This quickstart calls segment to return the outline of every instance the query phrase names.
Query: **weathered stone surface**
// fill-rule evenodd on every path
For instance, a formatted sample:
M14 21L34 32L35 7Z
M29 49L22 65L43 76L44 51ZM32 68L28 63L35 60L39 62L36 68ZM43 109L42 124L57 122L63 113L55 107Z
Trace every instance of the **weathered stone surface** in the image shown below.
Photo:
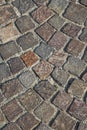
M4 126L7 122L7 121L4 115L0 109L0 128Z
M39 78L43 80L47 78L51 73L53 69L52 65L48 62L44 60L42 61L33 68L33 69L39 77Z
M79 0L81 4L82 4L87 7L87 1L85 0Z
M87 130L87 124L85 123L80 123L78 130Z
M16 25L21 33L25 33L25 32L29 31L35 27L35 26L30 17L30 16L25 15L21 17L16 20Z
M7 125L1 130L20 130L20 129L17 125L16 123L11 123Z
M82 58L86 63L87 61L87 47L84 52L84 54Z
M4 98L4 97L1 92L0 90L0 103L3 102ZM0 87L1 87L1 86L0 85Z
M4 62L3 61L2 57L0 55L0 63Z
M86 82L87 82L87 72L83 75L82 79Z
M41 124L36 128L34 129L37 130L51 130L51 127L50 129L47 125L46 127L46 124Z
M84 42L87 42L87 28L84 28L82 31L81 35L79 37L80 40Z
M0 0L0 5L3 5L5 2L5 0Z
M38 6L42 5L46 5L49 1L50 0L33 0Z

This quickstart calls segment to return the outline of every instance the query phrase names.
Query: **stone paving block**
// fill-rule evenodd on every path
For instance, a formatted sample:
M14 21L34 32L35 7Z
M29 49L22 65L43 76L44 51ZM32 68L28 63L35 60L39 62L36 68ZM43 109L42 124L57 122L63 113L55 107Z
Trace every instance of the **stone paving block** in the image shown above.
M27 88L28 88L32 87L33 83L34 85L36 81L36 77L33 72L28 70L29 71L26 71L19 76L19 79L23 85Z
M30 89L31 90L29 90L25 93L19 97L19 100L24 107L25 107L28 112L29 110L29 112L34 110L42 101L42 100L38 94L34 91Z
M0 0L0 5L3 5L5 2L5 0Z
M6 59L14 55L15 55L15 54L20 52L20 48L16 45L14 41L11 41L7 43L0 46L0 53L3 58Z
M56 93L56 87L54 86L46 80L39 82L34 88L37 93L44 99L46 100L50 98L54 93L55 91Z
M86 8L79 4L76 4L72 2L73 3L70 3L66 10L64 14L64 17L72 21L81 25L85 22L85 19L87 15L87 11Z
M63 67L61 66L65 63L67 56L67 54L62 51L63 52L57 51L56 50L48 60L49 62L57 67Z
M83 98L82 97L87 88L87 83L86 83L81 80L77 79L78 80L74 80L69 89L68 92L69 93L79 98Z
M65 20L58 15L57 14L55 15L50 19L48 20L48 24L49 23L58 30L62 27L65 21Z
M56 49L58 50L62 48L63 48L66 43L68 39L67 38L63 33L58 31L58 32L55 33L53 37L52 37L48 43L50 45Z
M0 55L0 63L4 62L3 61L2 57Z
M84 52L84 54L82 58L86 63L87 61L87 47Z
M76 100L76 98L70 108L69 113L76 118L82 121L83 120L87 119L87 105L83 102L79 100Z
M45 123L48 124L46 123L50 123L48 122L52 119L52 115L53 116L55 111L53 107L48 103L43 102L42 104L41 104L35 109L34 114L41 120Z
M87 1L85 0L79 0L81 4L82 4L87 7Z
M17 18L17 16L15 12L11 6L9 5L3 5L5 6L0 6L0 25L10 21L13 19ZM2 0L2 2L3 2L3 1Z
M7 121L4 115L0 109L0 128L4 126L7 122Z
M84 24L87 28L87 17Z
M82 31L81 35L79 37L80 40L84 42L87 42L87 28L84 28Z
M37 56L34 52L30 50L30 51L27 52L21 55L21 57L27 67L29 66L30 67L33 65L39 60Z
M32 21L30 16L25 15L17 19L15 23L21 33L25 33L25 32L29 31L35 27L35 25Z
M46 23L43 24L43 25L36 29L36 32L43 40L48 41L52 36L55 32L56 31L50 24Z
M56 118L53 123L51 127L56 130L73 130L75 127L76 121L71 117L67 114L62 112L60 112L60 113Z
M60 0L62 1L58 0L55 0L55 3L54 0L51 0L50 5L49 3L49 8L53 9L56 13L60 14L66 7L68 3L67 0Z
M22 109L19 105L15 99L6 104L1 108L3 112L8 120L8 121L12 121L11 122L17 118L21 113L22 115L23 110Z
M50 1L48 0L33 0L38 6L45 5Z
M70 41L67 46L65 50L69 53L73 55L74 56L79 56L83 50L85 46L86 45L81 42L77 40L74 39Z
M32 33L28 33L22 36L17 39L17 42L22 48L24 50L31 48L32 48L36 45L38 44L38 40L36 39Z
M75 75L80 76L81 74L84 70L86 66L85 62L81 60L78 58L71 56L73 57L69 57L67 62L64 66L64 69Z
M51 10L45 6L43 5L41 6L31 13L32 16L35 21L40 24L40 23L44 22L53 15L53 14L52 10Z
M28 10L33 8L34 6L34 4L32 0L15 0L12 2L13 6L14 6L18 9L21 14L26 13Z
M35 53L41 57L41 58L46 59L50 56L53 51L53 48L47 44L43 42L41 42L39 46L35 49Z
M11 74L15 74L21 71L25 66L22 60L18 57L13 57L15 58L11 58L7 63L9 64L11 72L13 73Z
M7 99L14 96L17 96L17 94L21 93L23 90L22 84L20 83L18 79L13 79L9 81L8 81L1 85L1 89L2 93Z
M52 76L56 82L60 85L64 87L66 84L70 76L70 74L66 71L61 69L60 70L57 66L52 73Z
M16 123L10 123L6 125L2 130L20 130L20 129L17 125Z
M87 71L82 77L82 78L86 83L87 81Z
M39 121L32 115L33 114L28 113L24 114L21 118L18 119L17 123L22 129L23 130L28 130L32 129L39 124Z
M33 130L51 130L51 128L50 128L46 125L47 124L41 123L38 127Z
M61 92L58 92L57 96L54 98L53 103L54 105L63 110L67 110L71 103L73 99L70 95L63 91L59 91Z
M42 81L43 80L47 78L51 73L53 69L53 66L48 62L44 60L42 61L34 67L33 68L33 69L39 77Z
M80 123L80 126L79 124L78 130L87 130L87 124L85 123Z
M0 65L0 82L1 82L5 79L9 77L11 74L9 69L7 65L8 64L2 63Z
M74 24L70 23L66 23L62 28L62 30L61 28L62 32L69 36L73 38L77 36L81 29L82 28Z
M0 90L0 103L3 102L4 98L4 97L1 92Z
M12 40L18 36L19 34L18 30L16 28L13 23L9 23L8 25L1 28L0 31L0 42L1 40L4 44L4 42L8 42L8 41Z

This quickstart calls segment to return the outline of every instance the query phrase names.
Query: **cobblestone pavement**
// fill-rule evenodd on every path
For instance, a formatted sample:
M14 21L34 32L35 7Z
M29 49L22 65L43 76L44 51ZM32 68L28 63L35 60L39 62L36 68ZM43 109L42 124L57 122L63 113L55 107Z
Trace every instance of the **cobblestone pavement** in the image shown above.
M87 130L87 0L0 0L0 130Z

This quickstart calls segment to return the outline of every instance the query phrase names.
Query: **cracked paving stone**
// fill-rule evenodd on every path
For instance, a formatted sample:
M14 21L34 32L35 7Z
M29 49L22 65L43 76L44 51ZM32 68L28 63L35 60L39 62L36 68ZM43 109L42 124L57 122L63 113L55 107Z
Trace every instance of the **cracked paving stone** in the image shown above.
M32 21L30 17L31 16L27 16L25 15L17 19L15 23L18 29L21 33L25 33L25 32L29 31L35 27L35 25Z
M53 14L52 10L51 10L45 6L43 5L41 6L31 13L32 16L35 21L40 24L40 23L44 22L53 15Z
M45 5L50 1L48 0L33 0L38 6Z
M15 58L12 58L8 61L6 62L9 64L11 72L13 73L11 74L15 74L19 72L23 69L24 69L25 66L22 60L18 57L13 57Z
M51 128L50 128L46 125L47 124L41 123L38 127L33 130L51 130Z
M54 0L51 0L50 5L49 3L49 8L55 11L56 13L60 14L66 7L68 3L67 0L60 0L62 1L58 0L55 0L55 3Z
M81 25L85 22L85 19L87 15L87 9L81 5L80 4L76 4L72 2L73 3L70 3L66 10L64 14L64 17L72 21Z
M17 124L23 129L21 130L29 130L35 128L39 123L39 121L32 115L34 114L29 113L25 113L24 115L17 120Z
M7 65L8 64L2 63L0 65L0 82L2 82L2 81L12 75L11 74L11 73Z
M87 0L79 0L80 3L87 7Z
M18 36L19 34L18 30L16 28L13 23L9 23L9 24L5 26L0 29L0 42L1 40L4 44L4 42L8 42L8 41L12 40Z
M23 110L22 109L19 105L17 101L15 99L13 100L12 100L8 103L1 107L2 110L8 120L8 121L12 122L14 120L21 114L22 114Z
M11 79L13 80L8 81L1 85L1 89L2 93L7 99L14 96L18 96L16 95L20 93L23 91L23 87L21 83L20 83L18 79Z
M82 98L83 95L86 90L87 86L87 83L86 83L81 80L77 79L78 80L74 80L69 89L68 92L69 93L79 98Z
M47 44L43 42L41 42L39 46L35 49L35 53L41 57L41 58L46 59L50 56L53 51L53 48Z
M74 39L72 40L68 43L68 46L67 44L65 49L66 51L74 56L79 56L83 50L85 46L86 45L81 42L77 40Z
M42 103L34 110L34 114L41 120L43 120L41 121L47 124L50 120L51 118L52 120L52 116L53 116L55 111L54 108L55 107L53 107L48 103L44 102Z
M70 76L70 74L66 71L61 69L60 70L57 66L52 73L52 76L53 78L59 85L64 86L65 86Z
M87 119L87 105L83 102L79 100L75 99L69 110L69 113L76 118L82 121L86 119Z
M73 130L75 128L76 122L74 119L67 114L63 112L60 112L58 116L57 114L57 116L53 123L52 123L51 127L56 130Z
M36 77L35 74L31 71L28 70L28 71L23 72L19 77L20 82L27 88L28 88L32 87L33 83L34 85L36 81Z
M85 123L83 123L81 122L78 128L78 130L87 130L87 124Z
M6 59L16 54L17 53L19 53L21 51L19 47L16 45L14 41L11 41L7 43L0 46L0 53L3 58Z
M64 46L66 43L68 39L67 38L63 33L58 31L58 32L55 33L53 37L52 37L48 43L50 45L57 50L59 50L64 47Z
M87 28L84 28L82 31L81 35L79 37L80 40L84 42L87 42Z
M74 24L70 23L66 23L62 28L62 30L61 28L62 32L69 36L73 38L77 36L81 29L80 27Z
M28 111L30 112L31 111L35 109L42 101L42 100L38 94L33 90L29 89L31 90L29 90L18 98L21 103L27 110Z
M7 121L4 115L0 109L0 128L2 128L7 122Z
M60 91L54 99L53 102L54 105L63 110L67 110L71 103L73 99L70 95L63 91Z
M57 15L55 15L50 19L48 20L48 24L49 23L58 30L61 28L65 21L65 20L56 14Z
M32 0L15 0L12 2L13 6L14 6L18 9L21 14L26 13L26 12L34 7L34 4Z
M53 70L53 66L48 62L44 60L42 61L34 67L33 68L33 69L37 75L38 75L41 80L43 80L47 78L48 78L48 77L51 73Z
M20 130L20 129L16 123L11 123L7 124L4 128L1 129L4 130Z
M37 84L34 88L37 93L44 99L46 100L50 98L54 93L56 91L56 87L54 86L46 80L44 81L42 81Z
M86 63L82 60L78 58L71 56L73 57L69 57L67 62L64 66L64 69L75 75L80 76L82 72L83 72L86 67Z
M48 60L49 62L57 67L63 67L61 66L65 63L67 56L67 54L63 52L57 51L55 51Z
M13 19L17 18L17 16L15 12L11 6L9 5L3 5L5 6L0 6L0 25L10 21Z
M30 67L36 63L39 59L36 54L32 51L31 50L21 55L21 57L27 67L29 66Z
M18 38L17 41L18 45L20 45L21 46L23 50L28 50L26 49L32 48L38 44L38 41L31 32L28 33Z
M52 36L55 32L56 31L50 24L46 23L44 23L44 24L40 26L40 27L36 29L36 32L43 40L48 41Z

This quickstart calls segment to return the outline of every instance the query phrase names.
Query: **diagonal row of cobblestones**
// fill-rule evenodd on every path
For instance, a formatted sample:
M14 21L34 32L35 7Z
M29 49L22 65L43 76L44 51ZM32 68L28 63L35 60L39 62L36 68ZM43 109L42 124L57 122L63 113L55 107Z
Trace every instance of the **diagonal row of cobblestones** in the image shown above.
M87 0L0 0L0 130L87 130Z

